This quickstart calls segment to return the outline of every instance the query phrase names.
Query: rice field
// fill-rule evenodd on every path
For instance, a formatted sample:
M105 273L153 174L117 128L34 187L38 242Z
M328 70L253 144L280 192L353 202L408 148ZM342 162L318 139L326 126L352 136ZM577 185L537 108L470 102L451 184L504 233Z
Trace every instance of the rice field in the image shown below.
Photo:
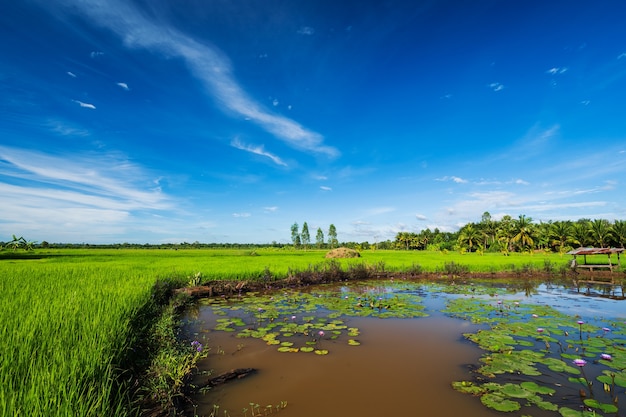
M153 287L158 278L175 278L183 285L190 276L199 272L203 281L257 279L261 277L284 278L291 271L303 270L324 263L324 250L297 251L265 249L240 251L233 250L81 249L49 250L39 249L29 254L0 252L0 416L129 416L138 414L131 404L120 366L134 352L136 339L132 323L137 314L151 300ZM533 265L541 270L547 260L556 264L566 263L569 259L553 255L515 255L506 257L499 254L471 254L394 251L366 251L361 259L337 261L345 266L355 262L376 265L392 272L418 266L424 271L440 271L450 262L466 265L469 270L487 272Z

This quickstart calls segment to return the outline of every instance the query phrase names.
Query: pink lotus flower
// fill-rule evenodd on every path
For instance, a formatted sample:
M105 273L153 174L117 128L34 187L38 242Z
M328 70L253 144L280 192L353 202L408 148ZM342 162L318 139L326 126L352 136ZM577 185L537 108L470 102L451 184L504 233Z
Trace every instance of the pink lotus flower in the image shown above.
M605 360L610 361L612 360L612 356L610 354L606 354L604 353L602 354L601 355L601 359Z
M544 332L544 329L542 328L537 328L537 332L540 333Z
M583 359L577 359L573 360L574 365L579 366L577 367L582 367L586 365L587 363L588 362Z

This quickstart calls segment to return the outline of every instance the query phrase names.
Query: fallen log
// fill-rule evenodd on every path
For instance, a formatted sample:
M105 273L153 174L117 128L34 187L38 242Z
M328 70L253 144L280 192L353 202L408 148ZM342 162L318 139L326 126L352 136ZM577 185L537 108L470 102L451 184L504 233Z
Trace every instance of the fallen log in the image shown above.
M255 373L258 371L254 368L237 368L221 374L213 378L210 378L207 384L210 387L214 387L225 383L231 380L236 379L240 379Z

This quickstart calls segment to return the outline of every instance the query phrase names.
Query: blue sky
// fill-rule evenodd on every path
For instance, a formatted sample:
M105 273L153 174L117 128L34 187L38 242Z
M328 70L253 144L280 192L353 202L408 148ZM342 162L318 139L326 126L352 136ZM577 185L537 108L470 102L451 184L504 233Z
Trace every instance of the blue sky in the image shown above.
M340 241L379 241L392 238L400 231L418 231L427 228L451 231L489 211L493 217L525 215L539 221L587 218L626 219L626 26L624 1L517 1L231 0L27 0L3 3L0 22L0 241L15 233L30 240L73 243L290 242L290 225L307 221L312 235L334 223Z

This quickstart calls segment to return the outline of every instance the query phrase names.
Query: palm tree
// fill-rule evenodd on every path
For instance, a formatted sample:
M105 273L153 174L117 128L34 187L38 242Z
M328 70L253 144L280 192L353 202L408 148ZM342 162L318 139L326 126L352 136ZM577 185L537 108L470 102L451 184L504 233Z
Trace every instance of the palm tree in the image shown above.
M510 215L505 215L499 222L497 227L496 238L501 246L501 250L507 255L511 250L511 244L513 236L515 235L513 226L513 221Z
M612 227L612 236L616 244L618 244L621 248L625 248L626 236L626 221L622 220L615 220Z
M589 245L591 240L590 235L589 223L585 221L584 222L578 221L574 223L571 229L571 233L572 243L578 244L580 248Z
M595 219L589 223L589 227L591 235L595 242L600 248L604 248L607 241L611 234L611 225L607 220L603 219Z
M552 245L558 246L560 253L563 253L567 244L572 241L572 222L568 220L569 221L556 221L550 224L549 235Z
M473 247L478 244L480 236L480 232L474 228L472 223L469 223L460 230L459 234L458 241L461 246L467 246L469 251L472 252Z
M529 250L533 248L534 242L533 237L534 231L533 229L532 218L528 217L524 215L519 215L518 219L514 221L513 225L515 234L510 241L520 244L522 249L528 247Z

